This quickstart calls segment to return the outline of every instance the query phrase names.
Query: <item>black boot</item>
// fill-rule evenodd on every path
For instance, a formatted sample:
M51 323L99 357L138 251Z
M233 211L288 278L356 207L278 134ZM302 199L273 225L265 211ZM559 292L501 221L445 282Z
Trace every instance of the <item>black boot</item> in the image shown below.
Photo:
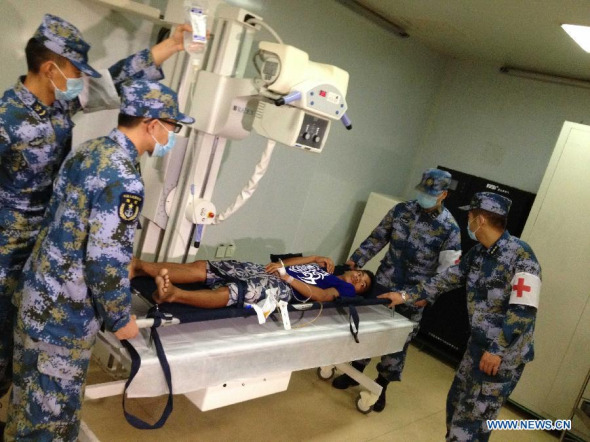
M332 382L332 387L343 390L348 388L352 386L357 386L360 384L346 374L342 374L334 379ZM354 360L351 364L353 368L363 373L365 366L361 364Z
M373 406L373 411L380 412L384 410L386 403L386 392L389 381L383 377L379 374L377 379L374 381L382 387L381 393L378 399Z

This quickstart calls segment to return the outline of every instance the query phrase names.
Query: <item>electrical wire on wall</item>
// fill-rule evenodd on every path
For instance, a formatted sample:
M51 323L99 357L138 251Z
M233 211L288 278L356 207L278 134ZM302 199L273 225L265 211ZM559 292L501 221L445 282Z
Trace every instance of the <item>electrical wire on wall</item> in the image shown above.
M265 150L262 155L260 160L256 166L254 173L246 185L242 190L232 205L228 207L225 211L216 217L214 224L219 224L228 218L241 208L245 203L253 194L256 190L260 181L266 172L276 143L275 141L269 139Z

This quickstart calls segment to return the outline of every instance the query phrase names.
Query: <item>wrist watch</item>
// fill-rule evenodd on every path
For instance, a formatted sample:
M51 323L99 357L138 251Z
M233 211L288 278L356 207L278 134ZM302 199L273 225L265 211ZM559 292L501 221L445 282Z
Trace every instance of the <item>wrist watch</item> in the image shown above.
M398 292L400 293L402 298L404 302L407 302L408 296L406 292L402 290L402 291Z

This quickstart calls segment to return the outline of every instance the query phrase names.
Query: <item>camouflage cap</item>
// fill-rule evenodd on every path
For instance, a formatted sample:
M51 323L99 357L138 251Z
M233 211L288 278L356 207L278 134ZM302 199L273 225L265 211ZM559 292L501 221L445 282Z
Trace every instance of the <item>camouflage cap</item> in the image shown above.
M451 181L451 173L438 169L432 168L424 171L421 182L415 187L415 189L433 196L437 196L449 188Z
M121 88L121 105L120 112L125 115L161 119L169 119L188 124L192 124L195 120L191 117L179 112L177 95L172 89L156 81L144 80L132 80L124 83Z
M88 52L91 46L84 41L80 32L76 27L59 17L49 14L45 14L42 22L32 37L38 41L51 51L66 58L83 73L97 78L102 76L88 64Z
M512 201L508 198L498 194L490 192L480 192L473 195L470 205L458 207L462 210L467 210L480 209L503 216L507 216L511 206Z

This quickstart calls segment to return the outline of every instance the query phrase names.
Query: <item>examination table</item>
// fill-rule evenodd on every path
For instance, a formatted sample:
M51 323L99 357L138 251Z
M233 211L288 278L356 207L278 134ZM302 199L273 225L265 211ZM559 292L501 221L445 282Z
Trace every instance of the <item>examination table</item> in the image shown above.
M367 391L361 391L356 402L357 409L364 413L370 412L381 391L381 387L372 380L350 366L349 361L401 351L415 323L382 305L355 305L360 320L357 339L351 334L350 320L346 305L315 305L312 309L300 311L290 305L291 330L285 330L279 314L272 315L264 324L259 324L256 315L248 309L241 309L234 317L177 324L158 328L158 334L169 365L173 394L183 394L203 411L286 390L292 372L318 367L318 374L323 380L331 378L336 368L357 380ZM168 388L159 359L151 342L149 329L142 329L139 336L129 341L141 359L141 366L126 391L127 397L139 398L169 395ZM94 354L100 365L116 377L128 376L131 363L129 353L113 334L101 331L97 339ZM121 394L125 388L125 379L86 386L86 401ZM133 313L139 317L144 316L152 306L144 297L137 295L133 297ZM383 300L369 300L364 302L383 302ZM83 431L90 430L83 424Z

